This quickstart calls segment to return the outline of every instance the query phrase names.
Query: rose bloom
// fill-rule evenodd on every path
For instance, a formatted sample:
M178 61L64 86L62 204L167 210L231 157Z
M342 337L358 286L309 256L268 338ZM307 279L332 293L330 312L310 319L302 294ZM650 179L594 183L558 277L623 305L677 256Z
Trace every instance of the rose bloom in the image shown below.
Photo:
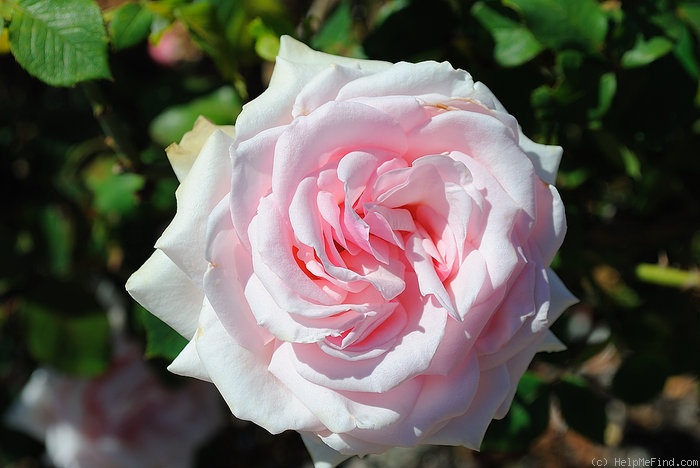
M157 379L142 359L137 349L132 347L123 347L105 374L93 379L70 377L46 368L36 369L22 391L19 399L6 416L8 424L26 432L45 442L47 456L53 466L64 468L137 468L174 467L187 468L193 465L195 450L213 435L224 423L221 398L211 385L194 381L182 387L166 388Z
M292 429L300 432L318 467L334 465L354 454L378 453L396 445L441 444L478 448L490 420L506 415L519 379L537 351L562 349L548 327L574 299L549 266L565 235L565 212L554 183L562 148L534 143L523 135L516 121L485 86L447 63L389 63L336 57L314 51L284 36L268 90L245 106L234 127L218 128L201 120L179 145L171 145L167 153L179 181L176 216L157 242L153 256L132 276L126 286L135 299L191 341L169 368L176 373L214 382L236 417L255 422L272 433Z

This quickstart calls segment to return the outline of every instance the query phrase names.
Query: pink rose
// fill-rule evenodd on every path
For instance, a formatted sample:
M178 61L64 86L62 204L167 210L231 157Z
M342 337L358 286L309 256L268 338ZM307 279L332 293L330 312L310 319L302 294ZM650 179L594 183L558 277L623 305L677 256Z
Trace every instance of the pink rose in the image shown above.
M162 386L141 358L141 353L134 348L127 347L122 349L106 374L96 379L72 378L42 367L36 370L23 390L19 400L6 417L10 424L29 433L45 442L47 455L53 465L62 468L116 468L191 467L195 450L223 425L220 397L211 386L200 382L193 382L183 387L171 389Z
M233 129L218 130L202 122L168 153L179 180L177 215L156 244L156 252L126 284L133 297L191 341L170 367L173 372L213 381L236 416L254 422L275 434L288 429L300 431L318 467L334 465L352 454L379 453L393 446L444 444L477 448L491 419L505 416L519 380L536 351L561 349L548 327L574 299L549 267L565 233L564 207L553 185L562 149L534 143L522 134L517 123L484 85L446 63L390 63L342 58L316 52L285 36L268 90L244 107Z

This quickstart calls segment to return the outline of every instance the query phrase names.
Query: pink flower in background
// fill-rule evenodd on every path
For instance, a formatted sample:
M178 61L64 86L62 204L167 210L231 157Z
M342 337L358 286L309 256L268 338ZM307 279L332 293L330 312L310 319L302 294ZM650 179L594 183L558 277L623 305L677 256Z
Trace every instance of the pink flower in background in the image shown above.
M36 370L23 390L18 402L6 416L9 424L27 432L45 442L47 455L52 464L61 468L122 468L190 467L193 463L195 451L224 424L220 395L208 383L192 382L183 387L166 388L153 375L135 348L123 348L105 375L92 379L69 377L48 369L41 368Z
M245 107L233 128L217 128L203 121L167 152L180 183L177 215L157 242L154 254L126 284L133 297L191 341L169 368L174 372L214 382L236 417L252 421L274 433L292 429L300 432L318 467L331 466L354 454L378 453L396 445L443 444L478 448L491 419L506 415L518 382L537 351L562 349L548 327L574 299L549 266L566 233L564 209L554 185L561 148L536 144L523 135L516 121L485 86L446 63L390 63L342 58L316 52L285 36L268 90Z
M199 61L203 56L202 51L193 42L184 24L178 21L176 21L162 33L156 42L149 42L148 47L149 54L154 61L162 65L171 67L182 63Z

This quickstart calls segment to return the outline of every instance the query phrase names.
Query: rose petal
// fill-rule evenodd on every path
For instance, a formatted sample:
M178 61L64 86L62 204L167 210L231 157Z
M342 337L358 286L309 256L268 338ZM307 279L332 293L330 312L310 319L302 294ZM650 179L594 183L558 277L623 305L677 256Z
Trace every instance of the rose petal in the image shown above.
M533 164L538 175L543 181L554 186L558 169L563 150L561 147L553 145L545 145L534 142L522 133L519 128L519 144ZM475 98L490 108L498 111L502 113L507 113L505 108L487 86L480 82L477 82L474 87L476 93Z
M211 382L211 379L207 373L196 349L196 344L193 338L178 355L167 368L171 372L180 375L194 378L208 382Z
M476 394L473 399L468 411L464 415L452 419L444 426L434 434L421 441L426 444L449 445L461 445L471 449L478 450L491 420L496 411L507 397L511 387L515 387L515 383L510 377L507 369L500 367L480 372L479 386Z
M223 131L233 138L235 134L235 130L233 126L219 126L215 125L201 115L196 120L192 130L184 134L180 142L171 144L165 149L170 163L179 181L183 182L190 170L202 148L207 140L217 129Z
M313 413L317 415L326 428L333 432L346 432L357 428L378 429L396 422L409 412L420 390L420 382L409 380L402 383L400 387L383 394L368 391L356 392L340 392L326 386L311 382L294 370L298 363L296 356L300 348L308 348L316 345L295 345L286 342L279 347L273 355L269 368L271 372L296 394Z
M302 179L315 173L337 155L355 150L363 150L376 149L402 155L407 150L405 134L393 118L369 106L357 103L341 102L329 102L308 116L299 117L292 122L281 135L277 143L272 175L272 192L283 208L287 206Z
M327 444L323 443L315 433L304 432L300 432L302 439L314 462L314 468L332 468L338 465L350 457L352 455L344 455L330 448Z
M472 94L474 85L472 78L468 73L462 70L456 70L447 62L441 63L430 61L413 64L401 62L369 76L357 79L349 83L340 90L337 97L338 100L348 100L356 98L403 95L425 98L429 96L438 94L446 97L457 96L466 97Z
M254 102L254 107L249 103L244 106L236 121L236 131L239 139L246 140L267 129L289 123L292 118L291 110L298 95L314 76L333 65L338 65L358 69L369 75L391 67L390 63L378 61L360 60L329 55L314 50L288 36L282 36L274 70L268 88Z
M204 297L203 291L195 286L188 276L160 250L155 250L151 256L127 281L126 288L130 295L143 306L186 338L191 338L196 330L198 316ZM169 290L169 294L162 294L162 288Z
M177 212L173 220L156 243L156 247L164 252L181 270L187 274L198 287L202 288L202 279L209 263L205 259L207 219L211 211L230 190L230 180L227 176L230 172L229 148L233 140L223 132L217 130L207 141L185 180L177 190Z
M200 316L199 330L195 338L198 353L204 366L212 381L217 387L234 415L241 419L254 421L271 433L278 433L288 430L312 431L320 429L319 421L298 398L277 380L267 369L273 350L272 346L252 352L238 345L228 334L212 309L205 305ZM236 371L232 373L231 362L236 362ZM279 414L284 414L285 418L280 418Z

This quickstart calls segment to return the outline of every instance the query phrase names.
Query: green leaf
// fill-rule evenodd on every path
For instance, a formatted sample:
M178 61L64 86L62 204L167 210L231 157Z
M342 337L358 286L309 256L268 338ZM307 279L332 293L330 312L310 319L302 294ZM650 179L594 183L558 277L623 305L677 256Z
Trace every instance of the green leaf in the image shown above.
M67 213L58 206L50 205L45 207L41 220L46 237L49 257L48 259L51 270L55 275L60 276L64 275L68 273L71 265L71 259L74 246L74 242L75 230L72 221L68 216Z
M631 68L644 66L662 57L668 53L673 49L674 45L670 40L664 37L658 36L653 37L647 40L640 36L637 40L633 48L625 52L621 59L621 65L626 68Z
M258 55L265 60L270 61L274 61L280 48L280 42L279 37L271 28L267 27L261 18L258 17L251 21L248 26L251 35L255 41L255 50Z
M84 176L86 185L94 195L93 206L98 213L108 216L125 215L134 211L139 203L136 194L145 184L145 178L139 174L122 172L115 157L99 157L88 166L85 170Z
M532 59L541 52L542 46L528 29L522 25L500 14L486 5L482 2L477 2L472 8L471 13L490 33L495 41L494 58L501 66L510 67L521 65Z
M521 15L525 23L538 41L545 46L557 50L571 47L590 52L599 52L603 46L608 27L607 18L599 3L593 0L503 0L504 4L512 8Z
M242 102L236 91L231 86L225 86L209 94L185 104L169 107L154 119L150 126L150 134L155 142L165 147L173 142L179 141L186 132L192 129L194 123L198 116L202 115L216 124L233 124L242 106Z
M180 353L187 343L187 340L165 323L142 307L137 304L137 316L144 328L146 332L147 343L145 353L146 358L154 358L161 357L171 361Z
M589 119L594 121L602 118L609 110L617 89L617 79L615 73L609 72L601 75L599 82L598 95L598 103L597 107L589 111Z
M353 19L350 2L344 0L335 10L312 39L311 44L312 47L324 51L328 53L347 56L360 57L364 56L361 46L353 40Z
M687 1L680 4L677 9L679 17L686 21L694 30L696 35L700 38L700 4L691 1Z
M60 2L45 0L18 0L12 5L13 10L9 28L9 38L11 50L16 60L29 73L50 85L57 86L70 86L85 80L111 77L107 59L107 37L100 10L93 0L64 0Z
M695 47L693 37L689 30L684 28L678 37L674 50L674 54L680 63L691 77L697 81L700 76L700 65L697 54L695 52Z
M641 168L641 164L637 155L626 146L620 146L619 150L625 169L626 174L633 179L638 181L642 179Z
M109 34L113 47L118 50L133 46L146 39L149 35L154 16L153 13L142 5L137 3L125 3L116 10L109 24Z
M33 358L42 363L67 373L88 376L98 375L106 369L109 363L110 345L110 327L106 314L102 311L89 293L73 283L47 281L36 286L31 295L22 305L20 313L25 332L26 344Z
M559 405L564 419L570 428L597 443L604 443L604 434L607 423L607 418L604 399L591 389L584 380L576 377L568 377L557 383L554 389L559 401Z

